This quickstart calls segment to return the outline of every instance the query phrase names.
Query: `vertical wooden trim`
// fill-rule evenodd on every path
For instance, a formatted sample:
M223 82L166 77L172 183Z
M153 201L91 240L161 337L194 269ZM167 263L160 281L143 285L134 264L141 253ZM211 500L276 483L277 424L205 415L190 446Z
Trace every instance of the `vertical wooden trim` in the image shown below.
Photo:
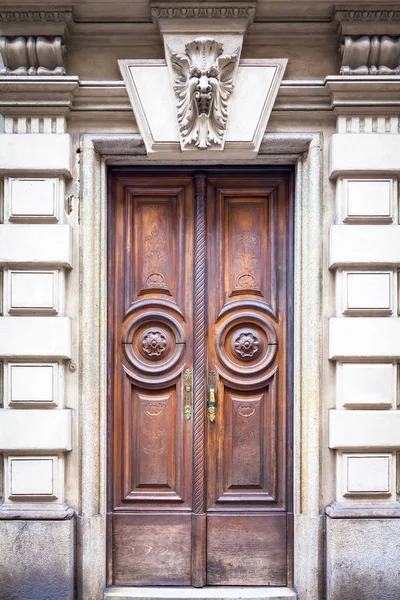
M206 176L203 172L194 175L195 191L195 240L194 263L194 296L193 317L194 321L193 398L193 409L194 413L193 422L194 431L193 448L193 506L192 527L192 586L201 587L206 584L206 524L205 505L205 423L206 401L206 354L207 350L206 327Z
M206 292L206 179L204 172L194 175L195 185L195 196L196 208L195 227L194 310L194 362L193 367L194 375L193 386L194 408L194 440L193 487L193 513L200 514L204 512L205 485L205 400L206 390L205 386L206 380L206 314L205 310Z

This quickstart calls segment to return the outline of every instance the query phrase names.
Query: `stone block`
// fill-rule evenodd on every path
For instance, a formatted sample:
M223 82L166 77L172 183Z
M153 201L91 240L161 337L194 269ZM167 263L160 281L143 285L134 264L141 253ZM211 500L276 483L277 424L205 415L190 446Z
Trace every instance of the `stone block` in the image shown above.
M400 225L364 225L358 224L354 225L346 224L344 225L333 225L330 230L330 251L329 264L330 268L345 266L353 267L362 265L374 267L379 266L397 265L400 264L400 246L398 242L400 233Z
M30 409L22 410L0 409L0 450L9 451L70 451L72 447L71 434L71 409L52 410Z
M334 360L361 359L386 359L388 360L400 358L400 318L396 317L387 318L377 317L367 317L347 318L342 317L329 319L329 358Z
M400 519L381 518L333 519L327 516L327 600L399 600L400 594Z
M0 520L0 600L74 600L74 519L60 521Z
M365 174L366 172L381 173L387 174L392 173L398 174L400 170L400 136L396 135L389 135L385 133L367 134L362 133L358 134L350 133L352 134L333 134L331 141L330 164L329 173L331 177L335 177L341 174Z
M63 266L68 268L72 268L72 228L68 225L28 224L2 224L0 231L0 265L29 265L43 267L43 265L48 265Z
M400 448L400 410L363 410L329 409L329 447L332 449L349 448L366 449L383 448Z
M9 175L20 175L21 171L27 174L43 175L47 176L56 175L62 175L71 176L72 168L72 151L71 138L69 134L64 134L40 133L34 134L30 133L26 134L8 134L7 137L0 146L0 172Z
M71 358L71 320L69 317L47 316L18 316L12 317L0 317L0 356L10 358L31 358L35 359L39 358Z

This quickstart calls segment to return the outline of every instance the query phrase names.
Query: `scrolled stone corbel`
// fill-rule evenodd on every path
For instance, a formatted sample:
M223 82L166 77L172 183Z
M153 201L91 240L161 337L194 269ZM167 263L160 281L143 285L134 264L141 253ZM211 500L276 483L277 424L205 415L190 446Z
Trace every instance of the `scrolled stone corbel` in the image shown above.
M32 37L34 36L25 37L21 36L12 38L3 36L0 39L0 52L2 56L4 67L0 69L0 75L65 75L64 60L66 53L66 47L62 40L61 36L57 36L48 38L42 36Z
M207 37L199 37L185 45L185 53L175 53L169 48L170 59L175 78L173 87L176 99L178 121L183 148L193 143L200 149L205 149L213 145L223 148L228 118L228 100L234 88L234 76L240 52L240 48L229 54L224 54L222 43Z
M341 75L400 75L400 36L393 37L384 35L382 36L372 36L364 35L359 37L349 36L344 36L344 41L340 48L342 56L342 66L340 72Z

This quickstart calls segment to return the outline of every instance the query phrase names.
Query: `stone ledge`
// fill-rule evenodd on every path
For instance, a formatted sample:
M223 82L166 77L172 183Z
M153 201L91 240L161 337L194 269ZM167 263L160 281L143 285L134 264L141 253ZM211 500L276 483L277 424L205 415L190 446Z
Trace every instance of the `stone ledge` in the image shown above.
M289 588L264 588L218 587L191 588L183 587L178 588L166 587L160 588L148 587L134 588L114 587L105 589L104 600L118 599L119 600L128 600L132 599L139 600L225 600L284 600L288 598L297 598L295 591Z
M387 503L383 502L377 503L365 503L357 505L340 504L335 502L326 508L326 513L328 517L335 519L361 519L384 518L400 518L400 503Z
M41 504L37 503L33 504L23 503L19 504L15 503L4 503L0 505L0 520L38 520L42 521L47 520L68 520L73 518L75 514L74 509L64 504Z

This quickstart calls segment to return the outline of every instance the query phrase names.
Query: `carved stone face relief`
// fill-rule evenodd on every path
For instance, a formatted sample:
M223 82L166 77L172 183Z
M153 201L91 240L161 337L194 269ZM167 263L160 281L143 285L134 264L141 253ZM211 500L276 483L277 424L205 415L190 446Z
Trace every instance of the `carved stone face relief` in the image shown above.
M176 53L169 49L172 67L176 77L174 83L174 90L177 102L178 121L183 147L194 143L197 148L204 149L214 144L223 147L228 118L228 100L233 90L233 77L239 55L239 47L231 54L223 54L223 44L211 38L200 37L185 45L185 53Z

